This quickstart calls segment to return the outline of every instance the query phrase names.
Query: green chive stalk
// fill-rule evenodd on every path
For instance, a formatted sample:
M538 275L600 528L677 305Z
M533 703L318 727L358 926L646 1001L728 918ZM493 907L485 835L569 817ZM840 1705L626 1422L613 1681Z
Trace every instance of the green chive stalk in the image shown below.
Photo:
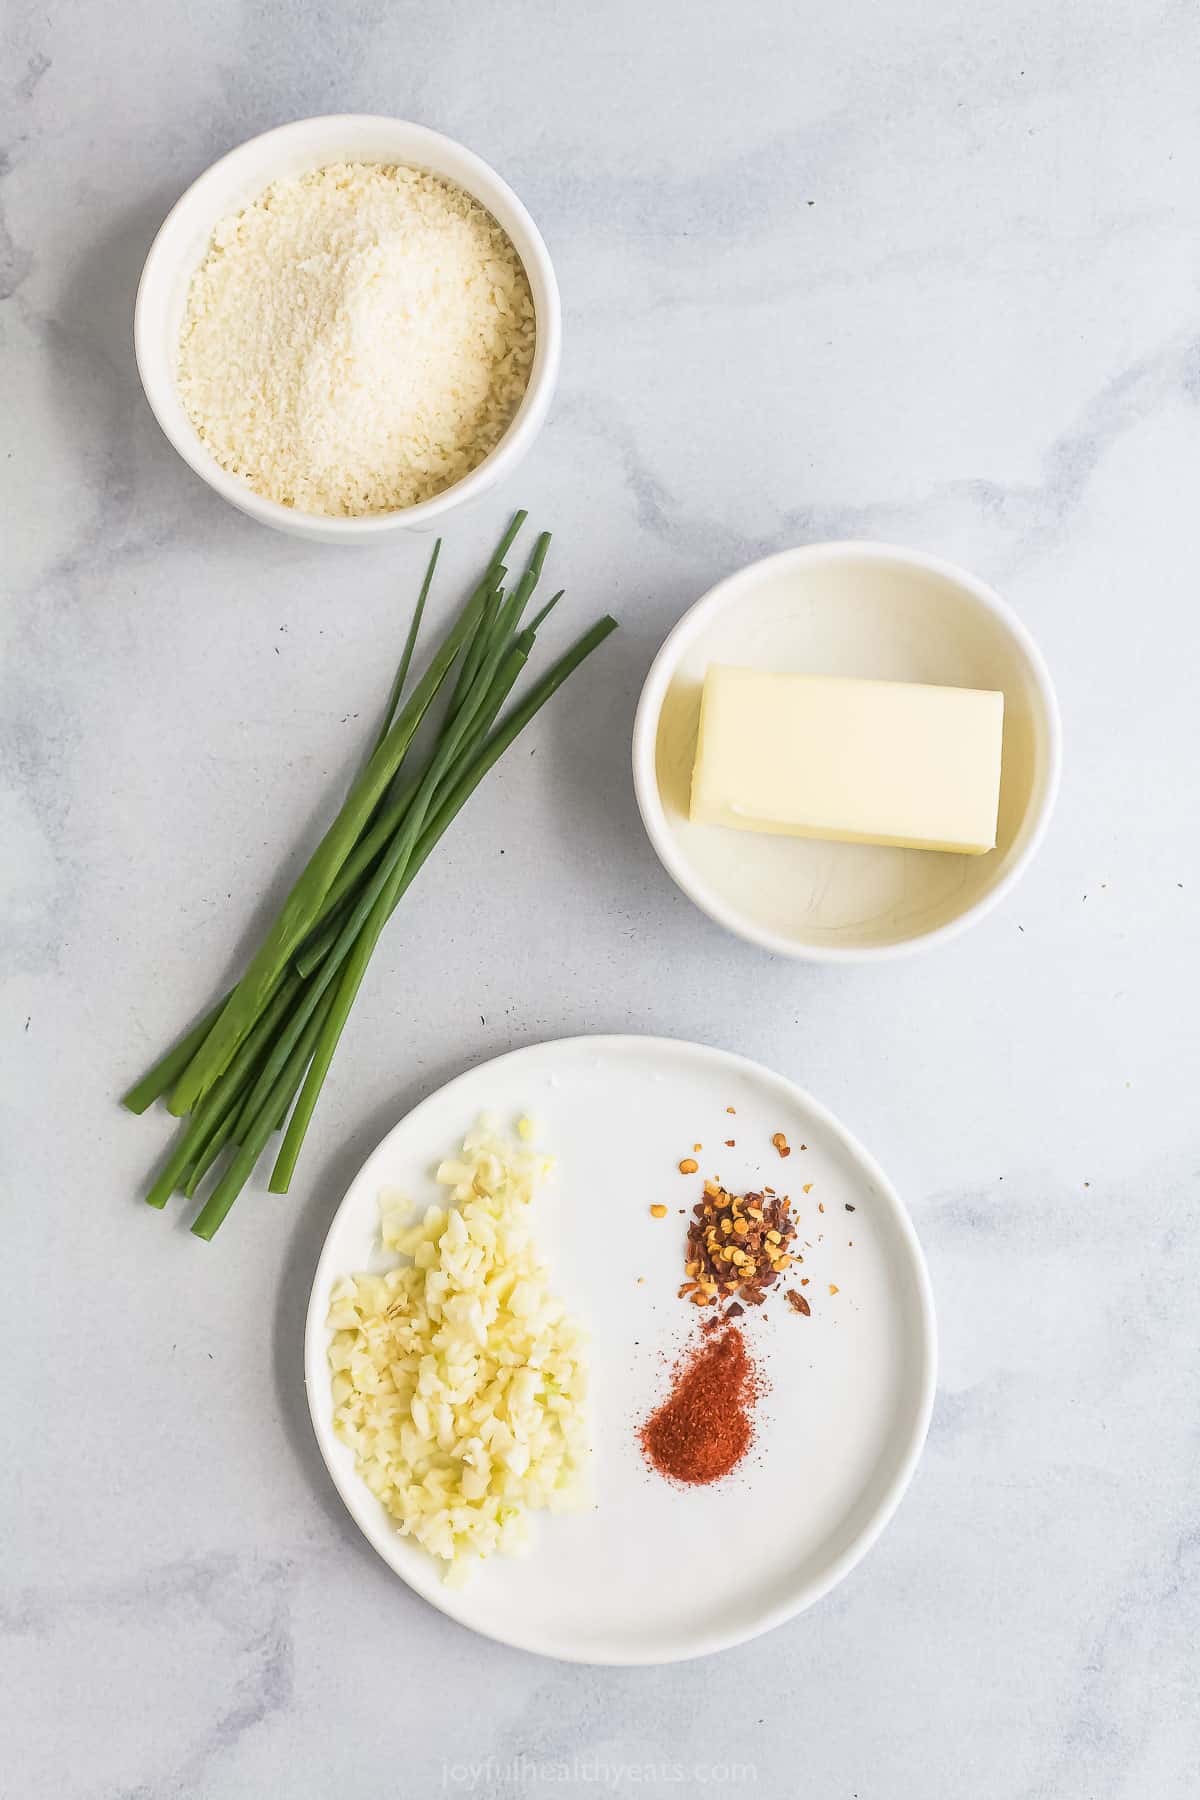
M188 1124L183 1128L167 1161L146 1197L148 1205L162 1209L177 1185L189 1179L196 1159L215 1132L235 1116L246 1081L263 1055L301 986L300 978L293 971L287 974L227 1069L192 1114Z
M286 1191L338 1042L383 927L434 847L485 775L555 691L616 626L608 617L595 624L497 725L497 720L530 655L537 632L562 594L557 592L524 629L520 622L540 577L551 538L542 533L519 580L506 595L503 560L526 517L516 514L486 571L407 700L404 695L441 546L433 548L371 755L238 984L129 1090L123 1104L140 1113L165 1093L171 1110L190 1114L148 1196L149 1203L160 1208L177 1186L194 1196L220 1157L232 1153L191 1229L206 1240L218 1230L273 1131L287 1127L270 1181L273 1191ZM413 738L457 663L457 675L433 749L414 773L406 765Z
M295 950L311 930L333 882L398 769L418 727L482 612L482 600L475 595L447 634L428 669L357 781L284 903L283 908L211 1030L179 1078L170 1096L169 1109L177 1114L189 1112L226 1067L267 1002Z
M431 850L480 782L529 722L569 676L616 627L616 621L606 616L579 640L543 678L462 773L432 817L428 829L409 855L397 854L395 873L370 915L344 969L269 1183L271 1192L286 1192L322 1085L372 951L387 920Z
M171 1088L205 1039L232 993L231 989L216 1005L124 1095L121 1104L135 1114L142 1114L160 1097Z
M281 1109L310 1059L314 1045L324 1023L328 1002L315 1010L255 1116L249 1122L234 1156L190 1228L195 1236L211 1241L249 1177L273 1129Z
M443 541L439 537L435 542L415 608L400 661L392 685L380 728L372 747L372 756L382 747L393 722L397 708L400 702L411 664L428 595Z

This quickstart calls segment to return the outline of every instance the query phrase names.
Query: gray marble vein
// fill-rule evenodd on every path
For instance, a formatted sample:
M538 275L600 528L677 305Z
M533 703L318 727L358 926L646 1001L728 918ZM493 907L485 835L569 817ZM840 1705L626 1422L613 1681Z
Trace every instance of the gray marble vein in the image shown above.
M0 1467L0 1794L7 1800L432 1800L437 1794L744 1792L773 1800L1189 1800L1200 1788L1195 1649L1200 1639L1200 1428L1197 809L1200 127L1195 98L1200 22L1186 0L825 1L732 7L638 0L583 6L135 0L119 9L11 0L0 29L0 1194L5 1202L5 1456ZM909 1200L938 1291L942 1370L926 1457L895 1523L859 1571L805 1618L727 1656L655 1671L561 1667L472 1638L399 1585L357 1535L320 1468L299 1380L303 1305L330 1211L367 1150L419 1096L479 1059L550 1035L614 1028L722 1042L800 1078L869 1142ZM140 394L130 332L143 255L172 200L223 149L283 119L330 110L392 111L459 136L502 170L543 225L565 294L566 352L557 406L521 477L447 534L445 595L472 570L510 504L550 525L568 600L549 630L558 646L605 606L622 618L602 676L540 722L416 883L371 968L289 1200L249 1194L211 1251L136 1200L166 1128L120 1114L113 1098L232 970L357 757L428 543L346 553L275 537L225 508L167 448ZM935 956L879 970L785 967L727 939L666 882L640 831L628 779L628 734L643 673L668 626L711 583L756 555L833 535L916 543L996 580L1040 639L1057 679L1068 741L1061 811L1036 869L996 916Z

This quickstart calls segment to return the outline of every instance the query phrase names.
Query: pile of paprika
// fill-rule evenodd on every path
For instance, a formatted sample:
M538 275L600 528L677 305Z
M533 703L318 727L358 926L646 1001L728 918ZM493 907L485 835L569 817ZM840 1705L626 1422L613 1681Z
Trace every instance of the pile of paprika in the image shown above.
M709 1334L674 1367L669 1397L648 1417L639 1434L644 1453L652 1466L669 1479L690 1485L713 1483L729 1473L745 1456L753 1440L752 1408L761 1386L740 1328L730 1326Z

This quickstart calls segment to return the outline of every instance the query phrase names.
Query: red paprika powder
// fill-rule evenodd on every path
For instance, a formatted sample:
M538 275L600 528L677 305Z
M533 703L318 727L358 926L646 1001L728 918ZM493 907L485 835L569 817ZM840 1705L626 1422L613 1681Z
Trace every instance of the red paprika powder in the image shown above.
M640 1440L649 1463L667 1478L686 1484L709 1484L729 1473L743 1459L753 1440L752 1408L759 1390L758 1378L739 1328L731 1326L709 1336L674 1367L670 1394L641 1427Z

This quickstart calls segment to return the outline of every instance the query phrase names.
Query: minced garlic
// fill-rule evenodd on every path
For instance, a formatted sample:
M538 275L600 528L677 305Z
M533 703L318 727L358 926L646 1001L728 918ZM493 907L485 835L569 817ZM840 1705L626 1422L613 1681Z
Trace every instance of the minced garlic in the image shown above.
M584 1341L580 1329L550 1289L548 1272L533 1243L527 1211L537 1186L552 1166L546 1158L509 1143L486 1118L466 1138L459 1156L444 1162L437 1173L457 1204L429 1207L420 1222L407 1224L408 1204L391 1189L381 1196L383 1244L408 1259L387 1273L346 1276L334 1286L328 1318L336 1434L354 1451L358 1472L407 1534L446 1564L446 1581L462 1586L479 1558L527 1549L527 1515L531 1509L572 1510L586 1503L589 1452Z

